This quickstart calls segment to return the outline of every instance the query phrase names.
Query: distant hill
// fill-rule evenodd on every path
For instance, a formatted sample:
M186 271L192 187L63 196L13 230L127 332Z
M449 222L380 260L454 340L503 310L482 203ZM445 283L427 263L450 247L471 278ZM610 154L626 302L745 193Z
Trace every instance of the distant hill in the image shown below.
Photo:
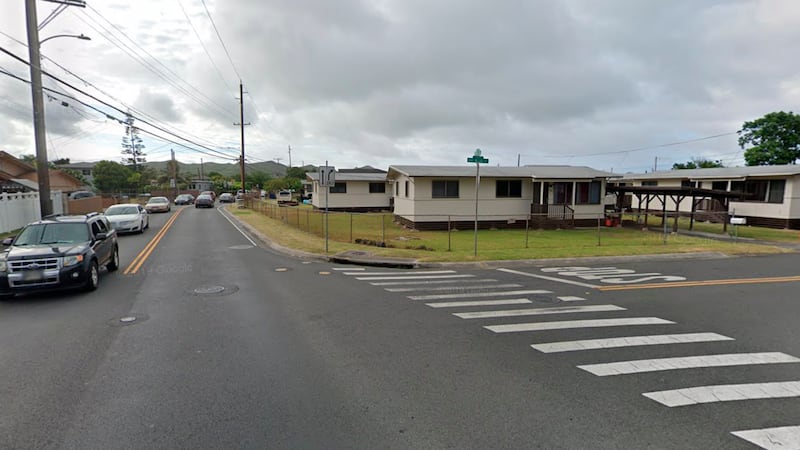
M256 171L265 173L277 178L285 176L288 166L270 161L265 162L251 163L246 163L246 168L247 172L251 172ZM202 165L203 174L206 175L211 172L216 172L228 177L238 178L240 171L239 163L217 163L209 162ZM187 164L178 162L180 173L186 176L200 176L201 165L196 163ZM147 162L146 165L160 171L165 171L167 166L167 161L157 161L155 162ZM308 166L310 171L312 166Z

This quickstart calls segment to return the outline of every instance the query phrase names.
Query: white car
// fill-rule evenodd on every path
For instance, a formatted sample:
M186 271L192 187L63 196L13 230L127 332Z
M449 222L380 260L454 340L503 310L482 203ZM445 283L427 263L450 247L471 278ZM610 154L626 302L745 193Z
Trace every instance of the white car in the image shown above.
M165 197L153 197L146 203L145 208L148 213L159 212L168 212L171 210L170 201Z
M130 233L135 232L142 233L145 229L149 228L149 214L141 205L132 203L126 204L119 204L111 206L104 213L114 229L119 233Z

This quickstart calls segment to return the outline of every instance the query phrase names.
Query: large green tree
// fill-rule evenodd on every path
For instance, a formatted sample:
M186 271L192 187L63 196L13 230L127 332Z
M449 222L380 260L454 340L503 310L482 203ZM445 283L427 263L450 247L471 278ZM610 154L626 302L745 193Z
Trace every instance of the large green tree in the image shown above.
M771 112L756 120L745 122L738 132L739 136L738 142L741 148L745 150L744 157L747 166L793 164L800 158L800 115L796 115L792 112Z
M691 160L685 163L674 163L672 167L673 170L689 169L708 168L719 168L724 167L720 160L710 160L702 158L692 158Z
M94 168L94 184L97 189L104 193L115 193L127 190L129 182L129 178L132 173L131 169L121 164L111 161L99 161Z

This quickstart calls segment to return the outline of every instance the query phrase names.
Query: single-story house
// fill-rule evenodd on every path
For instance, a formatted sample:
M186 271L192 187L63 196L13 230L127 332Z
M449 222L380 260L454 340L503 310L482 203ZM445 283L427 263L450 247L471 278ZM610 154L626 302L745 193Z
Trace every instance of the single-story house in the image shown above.
M605 184L614 174L586 167L570 166L539 166L505 167L482 166L480 170L480 180L477 209L479 227L525 227L529 219L531 227L553 227L594 226L604 215ZM476 212L476 169L473 165L458 166L390 166L387 177L392 186L395 218L407 226L419 229L444 229L448 227L465 228L473 226Z
M28 180L34 183L38 183L38 177L36 169L34 166L23 161L4 151L0 151L0 178L6 180ZM50 191L61 191L66 194L83 189L83 183L79 180L66 172L56 169L49 169ZM4 183L9 186L12 183ZM21 184L17 181L16 185Z
M674 199L667 199L666 210L687 213L696 210L721 213L746 218L747 224L777 228L800 229L800 165L777 165L744 167L675 170L638 174L627 174L617 181L632 186L667 187L689 187L741 194L728 202L727 206L716 200L705 200L699 205L692 205L692 198L686 198L677 205ZM634 197L631 203L632 209L646 208ZM651 210L661 210L664 206L659 202L650 205Z
M326 208L326 199L325 190L329 189L327 197L328 209L336 211L350 211L361 212L390 210L392 195L390 187L386 177L386 172L378 169L367 170L363 169L344 169L336 171L334 175L335 185L329 188L323 188L319 186L319 172L306 172L306 177L311 183L311 190L306 193L312 193L311 202L314 208L322 209Z

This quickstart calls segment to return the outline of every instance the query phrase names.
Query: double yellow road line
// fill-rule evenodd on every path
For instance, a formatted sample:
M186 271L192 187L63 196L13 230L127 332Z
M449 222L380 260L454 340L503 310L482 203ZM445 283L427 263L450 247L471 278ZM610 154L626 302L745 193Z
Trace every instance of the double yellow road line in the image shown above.
M628 290L690 287L728 285L747 284L777 283L794 282L800 281L800 276L786 276L782 277L747 278L737 279L727 279L696 281L670 282L664 283L656 283L637 285L625 285L605 286L596 288L601 291L615 291Z
M159 231L148 243L145 247L136 257L126 269L123 273L125 275L132 275L136 274L169 229L183 210L184 208L177 210L167 221L163 227Z

